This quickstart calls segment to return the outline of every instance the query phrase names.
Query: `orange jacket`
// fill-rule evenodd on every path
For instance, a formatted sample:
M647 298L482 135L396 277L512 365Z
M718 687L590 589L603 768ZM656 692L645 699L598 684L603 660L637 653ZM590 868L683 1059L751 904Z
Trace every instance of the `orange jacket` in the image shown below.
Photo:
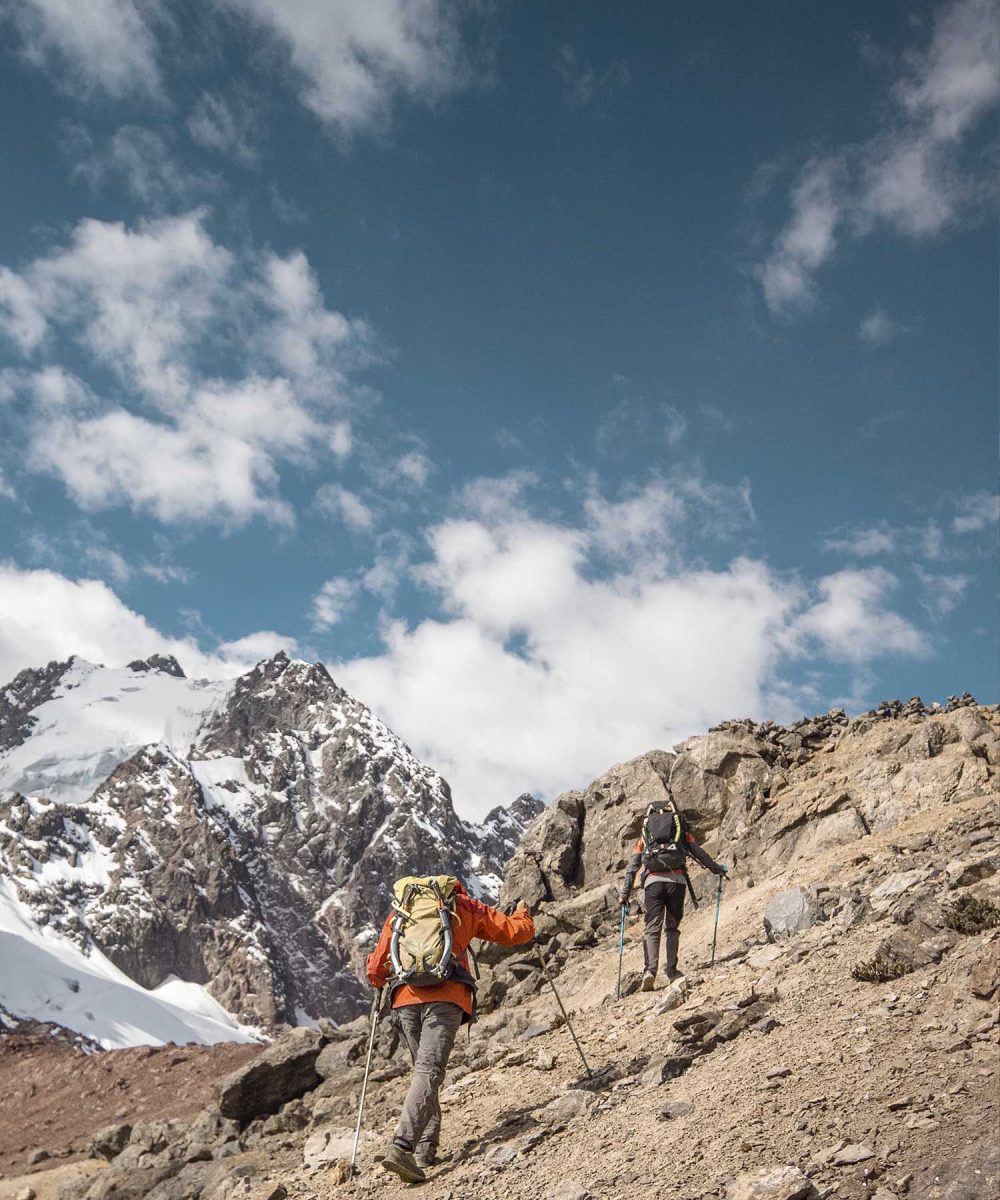
M535 934L534 920L525 909L509 916L470 897L459 882L455 891L455 913L452 921L453 955L462 967L469 971L468 948L473 938L481 938L507 947L532 941ZM437 985L415 988L405 984L397 988L393 997L393 1008L416 1004L444 1001L455 1003L469 1016L473 1011L473 994L469 985L457 980L446 980ZM372 987L385 987L391 971L390 947L394 914L390 913L383 926L378 942L366 961L366 972Z

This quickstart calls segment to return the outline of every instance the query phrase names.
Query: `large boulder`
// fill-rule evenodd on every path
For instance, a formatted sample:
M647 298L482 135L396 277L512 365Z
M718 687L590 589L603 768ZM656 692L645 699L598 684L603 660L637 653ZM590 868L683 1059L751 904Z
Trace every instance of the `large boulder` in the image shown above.
M776 894L768 903L763 914L764 928L770 941L781 941L810 928L816 923L817 915L815 907L809 894L800 888L793 888Z
M321 1083L315 1065L322 1047L322 1037L310 1028L296 1028L284 1035L260 1055L248 1062L215 1085L216 1104L223 1116L244 1123L254 1118L275 1113L286 1103L303 1095Z

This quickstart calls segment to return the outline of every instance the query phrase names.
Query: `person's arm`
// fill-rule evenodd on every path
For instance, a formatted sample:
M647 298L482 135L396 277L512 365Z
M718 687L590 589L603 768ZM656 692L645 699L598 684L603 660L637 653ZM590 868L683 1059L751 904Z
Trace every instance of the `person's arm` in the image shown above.
M520 905L509 915L471 898L467 898L474 931L471 938L480 938L505 946L513 946L529 942L535 937L535 928L533 919L526 906Z
M627 904L635 878L641 867L644 847L643 838L639 838L627 869L625 880L619 894L622 904Z
M724 876L728 874L727 868L715 862L699 844L691 833L686 833L685 849L686 853L714 874Z
M386 985L389 973L389 964L393 917L391 913L387 918L375 947L366 960L366 972L370 985L376 988L381 988Z

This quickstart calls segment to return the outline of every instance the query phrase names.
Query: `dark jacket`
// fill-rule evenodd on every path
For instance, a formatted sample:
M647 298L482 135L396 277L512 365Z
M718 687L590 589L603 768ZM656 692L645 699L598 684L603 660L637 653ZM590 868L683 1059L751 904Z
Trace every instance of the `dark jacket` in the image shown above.
M726 869L715 862L704 850L689 831L685 831L681 847L687 855L716 875L726 875ZM631 892L635 877L643 866L642 858L645 848L644 839L640 836L628 866L622 891L623 899L627 900ZM653 873L660 877L676 877L677 883L683 885L685 881L686 868L679 868L672 871L658 871ZM639 886L645 886L647 872L643 871Z

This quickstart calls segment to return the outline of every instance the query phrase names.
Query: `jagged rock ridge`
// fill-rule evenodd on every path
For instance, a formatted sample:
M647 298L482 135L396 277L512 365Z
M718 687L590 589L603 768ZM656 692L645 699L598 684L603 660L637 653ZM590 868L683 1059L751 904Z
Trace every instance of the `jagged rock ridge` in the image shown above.
M156 656L113 672L74 660L20 675L3 694L0 727L7 731L0 763L0 859L8 903L41 930L113 965L145 989L157 988L174 978L202 986L228 1012L251 1027L293 1023L325 1015L347 1020L363 1001L357 971L364 943L385 910L391 881L406 871L455 871L479 896L496 897L504 864L540 803L530 797L491 813L481 827L463 821L454 812L449 787L367 709L334 683L324 666L291 661L280 653L229 685L188 682L175 660Z

